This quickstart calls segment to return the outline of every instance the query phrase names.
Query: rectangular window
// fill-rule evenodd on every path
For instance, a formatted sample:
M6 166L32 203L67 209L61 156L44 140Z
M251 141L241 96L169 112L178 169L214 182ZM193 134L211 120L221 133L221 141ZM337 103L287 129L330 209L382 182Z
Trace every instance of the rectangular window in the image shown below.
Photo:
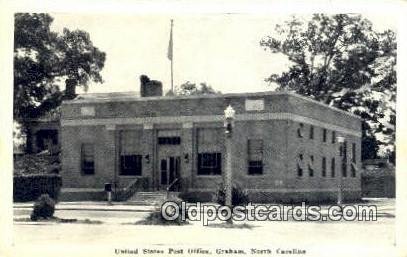
M356 177L356 158L357 160L356 153L356 144L354 143L352 143L352 150L351 167L351 175L352 177Z
M297 175L298 177L302 177L303 175L303 170L301 166L299 166L301 165L297 163Z
M334 144L336 143L336 132L334 131L332 131L332 134L331 143Z
M128 154L130 155L121 155L120 164L121 169L120 170L120 175L125 176L141 176L142 172L142 155Z
M302 177L303 175L303 155L301 154L298 155L297 164L297 175L298 177Z
M259 139L249 139L248 142L248 174L251 175L259 175L263 174L263 140Z
M346 140L343 144L342 153L342 175L343 177L347 177L347 143Z
M304 125L303 123L299 123L299 128L297 130L297 136L298 138L302 138L303 136L303 132L302 132Z
M351 159L352 163L356 163L356 144L354 143L352 143L352 161Z
M312 155L310 155L310 159L308 164L308 168L309 176L312 177L314 176L314 156Z
M310 129L309 139L314 139L314 125L313 127L311 124Z
M83 175L91 175L95 174L95 170L94 153L94 146L93 144L85 143L81 145L81 170Z
M324 157L322 157L322 168L321 166L322 177L326 177L326 158Z
M158 137L158 144L161 145L178 145L182 142L181 141L180 137L174 136L176 137Z
M356 168L357 170L356 165L355 163L351 163L351 175L352 177L356 177Z
M198 156L198 164L197 162L198 168L198 175L220 175L221 173L221 164L222 162L221 153L214 153L206 152L204 153L199 153Z
M335 158L332 158L331 161L331 177L335 177L335 173L336 167Z
M325 142L327 141L327 129L323 129L323 136L322 141Z

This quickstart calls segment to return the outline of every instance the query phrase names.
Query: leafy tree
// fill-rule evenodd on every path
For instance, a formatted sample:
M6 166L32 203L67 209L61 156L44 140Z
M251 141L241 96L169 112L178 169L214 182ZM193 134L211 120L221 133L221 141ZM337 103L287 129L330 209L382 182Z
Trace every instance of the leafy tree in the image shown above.
M188 81L176 87L175 90L174 94L177 95L182 95L186 96L193 95L206 95L215 94L219 94L222 92L214 90L211 86L206 84L205 82L201 82L198 87L195 83L191 83L190 81Z
M291 63L288 71L270 75L265 81L278 84L278 90L291 90L327 104L355 113L363 118L362 135L363 158L376 158L379 149L394 151L396 85L396 35L391 29L380 33L373 30L371 22L359 15L343 14L333 15L315 14L308 19L300 19L294 16L283 24L275 26L275 33L262 39L260 45L273 53L279 53L285 55Z
M14 48L14 119L20 121L24 127L28 118L35 118L59 106L63 98L63 93L60 89L58 84L64 83L69 83L74 86L84 86L86 91L89 81L102 82L102 78L100 72L104 66L105 57L105 53L94 46L87 32L80 30L71 31L65 28L61 34L51 31L50 27L53 19L49 14L39 14L17 13L15 17Z

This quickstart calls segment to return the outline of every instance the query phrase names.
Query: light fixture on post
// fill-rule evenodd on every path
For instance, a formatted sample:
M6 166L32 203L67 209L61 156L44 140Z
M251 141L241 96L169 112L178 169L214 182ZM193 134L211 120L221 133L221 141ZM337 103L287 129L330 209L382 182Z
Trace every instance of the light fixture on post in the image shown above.
M145 154L145 159L147 164L151 163L150 162L150 157L148 153L146 156Z
M224 179L225 195L225 206L232 207L232 139L235 115L235 111L231 105L228 105L224 111L225 123L224 121L225 131L226 154L226 166ZM232 223L232 217L227 221Z
M235 115L235 111L231 105L228 105L226 109L224 110L225 122L224 124L225 128L225 132L226 136L231 136L232 130L233 130Z
M338 175L338 189L337 204L340 205L342 204L343 198L343 191L342 187L343 187L342 183L343 183L342 179L343 175L343 169L345 160L344 151L344 147L345 137L341 136L337 136L337 141L339 145L339 155L341 159L341 163L340 167L341 167Z

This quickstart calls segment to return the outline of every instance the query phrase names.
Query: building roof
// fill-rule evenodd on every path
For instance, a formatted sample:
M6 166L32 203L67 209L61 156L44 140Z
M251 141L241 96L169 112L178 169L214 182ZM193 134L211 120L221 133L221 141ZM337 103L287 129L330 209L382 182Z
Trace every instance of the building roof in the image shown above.
M140 97L140 93L136 91L131 91L127 92L119 92L97 93L86 93L78 95L75 99L69 100L64 101L64 104L76 104L91 103L114 102L139 101L164 100L189 99L212 98L217 98L240 97L244 96L249 97L257 97L271 95L288 95L296 97L325 107L358 119L362 119L360 117L352 113L328 105L304 96L297 94L293 92L285 91L268 91L248 93L238 93L216 94L194 95L183 96L177 95L158 96L146 97Z
M72 100L70 100L74 102L78 101L82 102L86 101L93 102L106 101L110 101L131 100L136 100L140 98L140 92L136 91L131 91L127 92L118 92L98 93L89 93L79 94L76 98Z

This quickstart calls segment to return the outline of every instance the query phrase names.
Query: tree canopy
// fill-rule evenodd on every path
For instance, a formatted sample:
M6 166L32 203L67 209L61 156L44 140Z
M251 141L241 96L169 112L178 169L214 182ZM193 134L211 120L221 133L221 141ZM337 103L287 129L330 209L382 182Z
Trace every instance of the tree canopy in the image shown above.
M174 91L175 91L174 94L177 95L182 95L186 96L193 95L204 95L215 94L219 94L222 92L214 90L211 86L204 82L202 82L198 85L189 81L188 81L176 87Z
M374 30L371 22L359 15L347 14L328 15L322 14L314 14L310 19L293 17L284 23L276 26L274 34L264 37L259 43L265 50L285 55L290 62L289 70L278 74L271 74L265 81L278 84L278 90L291 90L338 108L355 113L363 119L362 130L362 136L363 158L376 158L380 148L382 154L394 155L396 83L396 34L390 30L379 32Z
M75 85L82 86L86 89L90 81L97 82L103 82L100 73L104 66L105 58L105 53L94 46L87 32L80 30L71 31L65 28L61 34L51 31L51 26L53 19L49 14L39 14L17 13L15 17L14 46L14 119L24 123L27 118L35 118L58 106L61 102L63 95L60 89L59 84L69 81Z

